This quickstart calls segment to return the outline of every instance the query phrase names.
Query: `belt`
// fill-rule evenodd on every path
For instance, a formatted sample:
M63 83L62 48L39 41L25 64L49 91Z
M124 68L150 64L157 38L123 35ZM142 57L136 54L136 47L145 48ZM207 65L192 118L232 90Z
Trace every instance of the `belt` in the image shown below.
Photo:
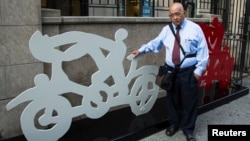
M182 72L192 69L196 68L195 67L195 65L189 66L190 67L180 68L174 68L166 64L165 63L165 67L166 67L168 71Z

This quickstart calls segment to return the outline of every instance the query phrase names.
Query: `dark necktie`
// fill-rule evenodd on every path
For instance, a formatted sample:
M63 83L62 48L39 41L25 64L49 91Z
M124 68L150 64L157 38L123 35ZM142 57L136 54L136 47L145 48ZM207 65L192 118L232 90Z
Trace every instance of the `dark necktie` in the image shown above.
M180 47L178 41L179 39L180 42L180 38L179 31L181 27L179 26L177 26L176 29L176 38L178 38L178 40L176 39L175 38L174 45L174 46L172 54L172 60L175 65L178 65L180 62Z

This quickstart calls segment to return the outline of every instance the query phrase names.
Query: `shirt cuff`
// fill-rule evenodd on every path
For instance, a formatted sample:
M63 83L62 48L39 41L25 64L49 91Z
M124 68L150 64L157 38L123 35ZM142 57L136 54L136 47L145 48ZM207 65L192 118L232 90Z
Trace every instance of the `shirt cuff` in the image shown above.
M145 54L145 52L143 48L141 48L138 50L141 54Z
M196 74L200 76L202 75L203 72L204 71L198 68L196 68L194 72Z

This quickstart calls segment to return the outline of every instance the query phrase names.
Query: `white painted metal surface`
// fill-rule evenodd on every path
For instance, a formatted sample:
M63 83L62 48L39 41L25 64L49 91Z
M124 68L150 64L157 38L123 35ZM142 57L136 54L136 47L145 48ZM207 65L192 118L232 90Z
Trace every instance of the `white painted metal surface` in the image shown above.
M115 34L115 40L113 40L93 34L82 32L72 31L50 37L46 35L42 35L40 31L36 31L32 36L29 43L30 50L33 56L42 62L51 63L52 67L52 73L51 78L45 74L38 74L34 79L35 87L27 89L7 104L5 109L10 110L22 103L29 102L23 111L20 120L22 130L28 141L56 141L65 134L68 130L74 117L85 115L90 118L99 118L106 114L111 107L127 104L130 105L132 112L136 115L140 115L149 112L153 106L158 96L159 87L155 83L155 76L158 70L156 66L144 66L137 69L137 63L142 56L134 58L132 54L126 58L131 61L129 72L125 74L124 68L122 63L125 57L127 48L123 40L127 38L128 34L125 29L118 29ZM89 54L94 60L98 69L91 77L91 85L87 86L76 83L70 80L62 68L62 62L68 62ZM71 92L83 97L81 105L77 106L72 106L67 98L63 97L62 94ZM104 82L110 75L114 80L114 85L110 86ZM67 50L63 51L58 49L61 45L73 44ZM109 51L109 54L105 56L102 51L102 49ZM105 101L101 93L106 93ZM133 84L130 89L129 86L133 79Z

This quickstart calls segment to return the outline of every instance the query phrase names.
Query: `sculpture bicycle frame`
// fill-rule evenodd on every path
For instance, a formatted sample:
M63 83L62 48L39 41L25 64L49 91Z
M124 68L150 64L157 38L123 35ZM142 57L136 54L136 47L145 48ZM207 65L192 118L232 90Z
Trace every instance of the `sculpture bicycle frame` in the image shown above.
M158 96L159 87L155 83L155 77L158 71L156 66L144 66L137 69L137 64L141 57L133 58L133 55L130 55L126 58L131 61L131 63L129 71L126 76L122 62L126 53L126 46L123 41L127 36L127 31L124 29L118 29L115 35L115 41L96 35L88 33L73 31L50 37L46 35L43 36L40 31L36 31L32 36L29 43L29 47L31 52L37 59L47 63L51 63L52 67L52 74L50 79L47 74L38 74L34 79L35 87L26 90L7 104L6 108L9 110L24 102L30 102L23 111L20 119L22 130L27 140L40 140L52 141L57 140L67 132L71 124L73 118L78 116L85 115L90 118L99 118L108 112L111 107L127 104L130 105L132 112L136 115L140 115L148 112L154 104ZM99 70L91 76L91 85L87 86L76 83L70 80L62 68L62 63L65 61L71 61L79 58L85 55L90 55L94 60ZM75 93L83 97L82 100L81 105L72 107L68 99L62 96L65 93L71 93L69 92ZM57 49L58 46L66 45L67 44L74 44L63 52ZM114 85L110 86L103 81L110 77L114 78ZM101 49L109 50L109 54L106 56L102 53ZM130 90L128 86L133 79L134 82ZM39 125L36 125L34 121L36 118ZM40 113L39 117L35 117Z

